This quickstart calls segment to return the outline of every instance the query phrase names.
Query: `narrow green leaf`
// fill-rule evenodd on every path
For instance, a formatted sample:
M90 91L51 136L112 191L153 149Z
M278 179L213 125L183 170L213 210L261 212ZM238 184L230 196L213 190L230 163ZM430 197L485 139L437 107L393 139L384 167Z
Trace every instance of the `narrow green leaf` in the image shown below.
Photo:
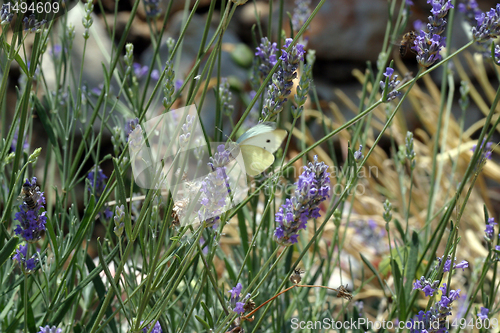
M197 315L195 315L195 318L208 330L206 331L210 331L211 329L211 328L202 318Z
M360 254L361 258L363 261L377 278L379 283L382 288L384 285L380 276L378 272L368 259L361 253Z
M17 52L16 54L14 57L14 58L21 68L25 74L25 75L29 77L29 71L26 64L23 60L19 55ZM10 52L10 44L9 44L4 40L3 42L4 46L6 49L6 54L9 54Z
M415 275L417 266L418 258L418 254L419 242L418 235L415 231L412 233L412 237L410 246L410 250L407 264L406 265L406 278L405 291L406 299L410 299L411 290L412 292L413 281L416 277ZM404 320L407 318L403 319Z
M396 228L398 231L402 240L403 240L403 243L406 243L407 242L405 238L406 238L405 233L401 225L401 224L398 219L393 219L392 223L396 226Z
M0 251L0 267L11 257L19 241L19 237L14 236L6 243Z
M233 267L226 258L224 258L225 266L230 279L233 281L236 281L236 275L233 269Z
M104 285L100 276L96 275L92 280L92 284L93 284L100 302L99 307L95 312L98 313L101 307L106 295L106 289ZM89 272L95 271L96 267L91 257L87 253L85 263ZM113 319L109 324L112 331L116 333L118 330L116 325L116 321ZM113 312L110 307L106 312L106 316L113 317ZM96 317L91 317L94 319L86 324L91 327L94 323Z
M71 304L75 304L73 303L77 301L75 299L78 295L76 292L69 297L68 296L65 300L66 305L58 307L57 311L54 316L51 320L51 324L56 325L58 325L64 318L67 313L72 309Z
M94 195L91 195L89 202L85 211L85 213L81 223L70 246L67 250L65 256L62 258L64 263L72 253L73 250L81 243L87 229L87 228L91 221L92 213L94 209L95 203L95 199Z
M122 294L115 282L115 281L109 270L109 268L104 257L104 255L102 251L102 245L98 239L96 243L97 245L99 261L105 273L109 283L110 283L112 288L113 288L115 295L117 295L116 299L119 301L123 309L125 309L125 306L121 297L119 296ZM112 310L108 308L107 310ZM108 315L110 314L107 311ZM117 331L114 332L117 333Z
M62 171L62 161L60 153L61 150L54 130L54 125L49 117L47 108L44 106L36 96L32 97L35 107L36 113L39 118L46 133L51 144L54 148L54 155L56 158L57 163Z
M394 281L396 289L396 293L398 300L398 308L402 316L406 316L406 300L404 290L402 284L403 283L401 271L400 266L396 260L392 259L391 261L392 269L394 276Z
M205 303L206 302L201 301L200 303L204 310L206 318L207 318L210 327L214 327L214 322L211 314L210 311Z
M54 250L55 257L59 260L59 247L57 243L57 240L56 235L54 231L53 224L52 225L51 220L47 215L46 224L46 230L52 244L52 247Z
M237 214L238 219L239 235L240 233L241 242L243 249L245 255L248 251L249 248L248 235L245 220L244 214L242 210L239 210Z

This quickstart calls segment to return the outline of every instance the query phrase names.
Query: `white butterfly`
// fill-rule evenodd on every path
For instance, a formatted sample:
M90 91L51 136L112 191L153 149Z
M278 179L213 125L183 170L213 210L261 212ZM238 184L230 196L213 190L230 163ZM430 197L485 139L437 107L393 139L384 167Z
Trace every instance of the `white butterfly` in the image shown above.
M236 143L241 151L246 172L249 176L255 176L261 173L274 163L275 158L273 154L281 145L288 132L281 129L276 129L276 123L266 122L257 125L253 127L239 137Z

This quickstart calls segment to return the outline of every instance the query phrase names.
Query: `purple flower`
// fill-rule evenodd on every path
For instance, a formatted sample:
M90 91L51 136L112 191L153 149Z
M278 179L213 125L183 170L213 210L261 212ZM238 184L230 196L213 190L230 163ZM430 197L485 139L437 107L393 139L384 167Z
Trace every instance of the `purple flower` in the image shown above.
M362 150L363 146L361 145L360 145L358 150L354 152L354 158L357 162L361 161L362 158L363 160L364 155L363 157Z
M96 166L89 172L87 177L90 182L90 186L88 187L88 191L95 194L98 198L102 194L105 188L106 184L106 179L108 178L103 172L101 168L97 166Z
M215 227L221 216L219 216L222 212L228 201L230 192L229 183L229 176L227 175L225 166L229 161L230 153L222 143L217 148L218 151L210 158L210 162L208 164L213 170L201 183L200 193L201 191L200 200L201 206L198 212L199 221L206 221L207 226Z
M147 17L156 17L161 14L161 9L159 5L160 4L160 0L143 0L146 14Z
M419 21L418 19L413 22L413 26L414 30L417 30L415 31L426 29L426 25L420 20Z
M477 25L472 27L472 33L476 41L486 40L490 40L493 38L497 38L500 34L500 4L497 4L495 9L491 9L486 13L478 13L475 17Z
M297 76L296 71L300 62L303 61L304 53L305 53L303 44L294 45L288 53L286 50L292 43L293 39L288 38L282 50L282 54L280 58L282 61L281 65L275 73L273 74L272 81L268 88L266 97L264 101L264 106L262 112L262 119L267 120L274 120L278 114L282 111L284 104L287 100L286 97L291 93L291 89L293 85L293 81Z
M35 14L31 14L29 17L25 16L23 20L24 31L27 31L31 33L36 33L40 32L42 27L47 21L48 20L44 19L40 21L37 20Z
M446 37L442 37L436 34L431 35L431 34L421 31L419 36L416 37L415 41L415 45L411 48L417 52L416 60L423 66L428 67L438 61L443 59L439 53L442 48L446 46Z
M28 248L28 244L24 244L26 245L21 245L16 249L16 253L12 258L12 259L17 261L22 267L23 270L31 271L34 270L38 261L38 260L35 254L31 258L27 259L28 257L27 252Z
M148 66L142 66L138 63L133 63L133 67L134 73L139 80L141 78L148 73Z
M44 193L40 191L39 187L36 184L36 177L32 177L31 183L27 178L23 186L24 197L23 198L23 204L19 206L20 212L16 213L15 218L19 223L14 231L15 231L16 235L23 237L28 242L35 242L40 239L42 234L45 230L45 226L47 217L45 216L46 212L39 213L45 202Z
M205 255L209 254L208 253L208 244L203 237L200 237L200 238L199 242L202 249L202 253Z
M181 89L184 82L183 81L183 80L178 79L176 80L175 81L174 85L175 87L175 91L177 91Z
M311 0L295 0L295 6L292 19L292 24L294 28L295 32L296 31L300 30L311 14L310 3L311 5Z
M162 333L162 331L160 323L157 321L154 326L151 332L152 333ZM147 333L150 327L150 325L149 325L142 329L142 331L143 333ZM143 323L143 321L141 321L141 326Z
M430 0L426 1L432 5L431 14L428 19L427 29L420 29L420 34L416 37L414 46L412 48L417 54L416 59L423 66L428 67L441 59L440 51L445 45L446 38L439 36L444 32L447 22L444 18L453 6L450 0Z
M94 94L99 95L101 94L104 87L104 85L103 84L99 84L98 87L95 87L91 90Z
M236 299L234 300L239 299L239 297L241 293L242 287L241 283L236 283L238 284L229 291L229 292L231 295L231 300Z
M129 135L134 131L139 122L138 118L136 118L129 120L126 122L125 129L125 134L128 140Z
M477 3L476 0L460 0L460 2L458 5L458 10L466 15L464 16L471 26L475 26L477 22L476 19L477 16L481 16L482 12L479 8Z
M40 331L37 333L62 333L62 329L55 326L50 327L48 325L44 327L40 327Z
M228 116L232 115L233 111L234 111L234 106L230 104L230 103L232 99L232 94L230 90L230 86L228 81L227 78L221 78L221 82L219 86L219 98L221 106L222 113L228 115Z
M257 56L259 60L259 64L258 68L260 73L260 78L266 78L272 68L273 68L277 61L277 48L276 43L272 43L265 37L261 39L261 45L256 48L255 56Z
M432 296L436 289L439 284L439 280L436 280L432 282L429 280L425 279L425 277L423 276L413 284L413 290L420 290L424 291L426 297L427 296Z
M496 226L498 224L494 221L496 220L492 217L493 218L489 218L486 223L485 236L484 236L487 241L491 243L491 242L494 237L494 226Z
M496 65L500 65L500 46L498 45L496 45L494 51L494 62Z
M485 142L486 139L483 139L482 144L481 142L480 149L482 150L482 154L479 160L478 164L481 164L487 160L490 160L491 158L492 152L492 148L493 142ZM473 152L475 152L477 145L474 145L471 150Z
M106 186L106 179L108 178L103 172L101 168L96 165L88 174L87 178L89 183L88 191L95 195L97 201L104 191ZM113 215L112 211L107 206L103 211L105 219L110 219ZM100 214L97 216L101 216Z
M237 313L242 314L245 312L244 307L245 303L241 302L236 302L236 304L234 308L233 307L233 311Z
M478 29L477 25L479 20L482 24L484 21L485 15L482 10L478 6L476 0L460 0L458 7L459 11L465 14L465 19L472 28L473 26L473 31ZM474 46L479 53L483 55L483 57L487 58L491 57L491 44L492 42L490 38L486 38L481 40L476 40Z
M413 6L414 4L412 0L406 0L406 5L409 6Z
M481 307L480 311L481 312L477 314L477 315L479 319L484 320L488 318L489 309L484 307Z
M245 302L249 299L251 295L247 294L240 302L240 299L242 287L241 283L237 283L237 285L232 289L228 292L231 294L230 301L231 307L233 311L237 313L242 314L245 312L244 308Z
M327 172L328 166L323 162L319 163L317 156L314 156L314 163L309 162L308 166L305 166L303 173L299 176L299 180L295 183L296 189L291 199L286 199L285 204L283 204L275 215L275 221L279 224L274 233L274 238L280 245L287 246L297 243L298 233L300 229L305 229L308 219L320 217L319 210L319 204L329 196L330 184L329 173Z
M467 261L463 260L461 260L463 261L455 265L455 268L461 268L464 272L464 269L469 267L469 265Z
M448 255L445 263L443 268L443 272L449 272L451 267L451 257L452 256ZM464 260L457 264L454 263L453 265L453 269L458 268L462 268L462 270L463 270L468 267L468 262ZM434 268L434 269L438 269L442 262L444 256L436 258L437 262ZM454 260L455 263L456 259L456 257Z
M387 90L388 92L386 98L384 102L388 102L394 99L402 94L402 93L396 90L396 88L399 84L400 82L398 79L397 81L398 75L393 75L394 71L394 69L390 67L387 67L385 72L382 74L387 78L388 78ZM380 87L382 90L382 98L384 97L386 89L385 90L386 86L385 79L384 81L380 81Z
M57 57L61 54L62 48L62 46L58 44L54 44L52 48L49 49L49 55L56 57Z
M452 314L451 309L451 305L455 300L459 298L459 294L460 290L451 290L448 297L447 294L446 282L440 289L442 293L441 299L432 306L430 307L429 311L425 312L421 310L407 325L411 333L442 333L447 332L446 327L446 318Z
M158 81L160 77L160 73L157 69L153 69L151 73L151 79L155 80L153 81Z
M18 143L19 130L19 126L17 126L15 131L13 137L11 144L11 151L14 152L16 151L17 141ZM25 136L23 146L22 145L23 150L28 150L29 148L29 144L27 136Z
M421 290L424 291L426 297L431 296L433 296L433 294L435 290L436 289L434 289L429 285L426 286Z
M7 4L3 4L0 10L0 24L2 27L6 25L10 24L13 18L13 13L11 13L10 6Z

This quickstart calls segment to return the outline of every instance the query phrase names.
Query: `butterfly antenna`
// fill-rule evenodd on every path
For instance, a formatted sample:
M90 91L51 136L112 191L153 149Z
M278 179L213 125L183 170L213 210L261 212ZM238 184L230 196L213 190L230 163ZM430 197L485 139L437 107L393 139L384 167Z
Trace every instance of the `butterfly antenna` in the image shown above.
M222 130L216 126L215 127L216 129L220 131L223 135L224 136L227 138L227 141L232 141L228 135L224 134Z

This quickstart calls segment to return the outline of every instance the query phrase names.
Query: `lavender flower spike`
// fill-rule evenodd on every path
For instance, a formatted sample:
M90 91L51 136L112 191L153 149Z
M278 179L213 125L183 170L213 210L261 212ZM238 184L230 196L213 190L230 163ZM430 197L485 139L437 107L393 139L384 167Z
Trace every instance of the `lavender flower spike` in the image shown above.
M278 114L282 111L284 103L287 101L286 97L291 93L291 89L293 85L293 81L297 76L296 71L300 62L304 60L304 47L301 43L296 45L291 48L290 52L286 52L286 50L292 43L293 39L288 38L282 50L282 54L279 60L282 60L281 67L273 74L272 81L268 88L267 95L265 99L262 114L262 120L274 120Z
M458 10L463 13L465 14L465 18L468 23L472 26L475 26L477 22L476 19L477 16L481 16L482 12L478 7L477 1L475 0L460 0L458 6Z
M446 327L446 318L452 314L451 310L452 310L451 304L459 297L460 290L451 290L448 295L446 283L443 283L443 287L439 288L442 292L441 299L428 309L430 310L425 312L421 310L414 319L410 319L407 325L411 333L440 333L447 332Z
M231 309L235 312L241 314L243 314L245 311L244 307L246 302L250 297L252 295L248 294L240 301L241 295L242 286L241 283L237 283L237 285L232 289L228 292L231 294L230 301Z
M154 326L151 332L152 333L161 333L164 331L162 331L160 323L157 321ZM147 333L149 329L150 326L148 326L142 329L142 331L143 333ZM141 321L141 326L143 323L143 321Z
M426 31L420 30L420 35L416 37L414 46L411 48L417 52L417 62L426 67L430 66L441 59L440 51L445 45L446 38L439 36L444 32L447 22L444 18L453 6L450 0L429 0L426 2L432 4L431 15L428 22Z
M94 194L98 201L104 191L106 186L106 179L108 178L103 172L101 168L96 165L88 174L87 178L89 181L89 185L88 189L90 193ZM104 211L104 215L106 219L112 218L113 214L109 207L106 207Z
M416 37L415 42L415 46L411 48L417 52L416 58L418 63L425 67L429 67L436 62L442 59L441 55L439 54L442 48L446 46L446 37L442 37L436 34L432 35L432 36L428 33L421 31L419 36Z
M484 307L481 307L480 311L481 312L477 314L478 318L478 319L483 320L488 319L488 317L489 309Z
M255 56L259 57L260 62L259 69L260 74L261 78L265 78L277 62L277 58L276 56L277 50L276 43L272 43L265 37L261 39L261 45L256 48Z
M19 206L20 212L16 213L15 221L16 219L20 223L15 230L16 235L22 236L27 242L35 242L41 238L43 231L45 231L45 226L47 218L44 211L40 215L40 210L45 203L45 199L43 193L36 184L36 177L32 177L31 183L27 178L23 186L24 190L23 204Z
M55 326L50 327L48 325L44 327L40 327L40 331L37 333L62 333L62 329Z
M35 255L28 259L27 252L28 248L28 244L24 244L26 245L20 245L18 249L16 249L16 253L12 258L12 259L17 261L22 267L23 271L30 271L34 270L38 261L37 257Z
M319 204L329 196L330 185L329 173L327 172L328 166L323 162L319 163L317 156L314 156L314 163L309 162L308 166L305 166L303 173L299 176L299 180L295 184L297 187L294 194L291 199L286 199L285 204L283 204L275 215L275 220L279 225L276 229L274 235L275 240L281 245L288 246L297 243L298 233L300 229L305 229L308 219L320 217L319 210L320 212Z
M491 243L494 238L494 232L495 234L494 226L497 225L493 217L491 219L490 217L486 223L486 229L484 230L485 234L484 239L489 243Z
M398 75L393 75L394 71L394 69L390 67L386 67L386 72L382 74L387 78L389 78L387 86L387 90L388 92L386 98L383 102L388 102L394 99L402 94L402 93L396 90L396 88L399 84L400 82L398 79L397 81ZM385 81L380 81L380 87L382 90L382 97L383 99L386 91L386 85Z
M295 6L293 15L292 19L292 23L295 31L296 31L300 30L311 14L310 3L311 5L311 0L295 0ZM307 29L309 28L308 26Z
M218 151L210 159L209 165L214 172L211 173L202 181L200 191L201 192L200 201L201 206L198 212L199 221L206 221L207 226L216 227L217 223L220 219L220 215L223 211L223 209L229 201L230 197L229 178L227 174L225 165L230 161L230 153L222 143L217 148Z
M481 13L480 15L476 16L477 26L472 28L472 33L476 41L487 40L500 36L500 4L497 4L495 9L491 9L486 13Z
M0 24L2 27L6 25L10 24L13 18L13 13L10 12L10 5L8 4L3 4L0 10Z

